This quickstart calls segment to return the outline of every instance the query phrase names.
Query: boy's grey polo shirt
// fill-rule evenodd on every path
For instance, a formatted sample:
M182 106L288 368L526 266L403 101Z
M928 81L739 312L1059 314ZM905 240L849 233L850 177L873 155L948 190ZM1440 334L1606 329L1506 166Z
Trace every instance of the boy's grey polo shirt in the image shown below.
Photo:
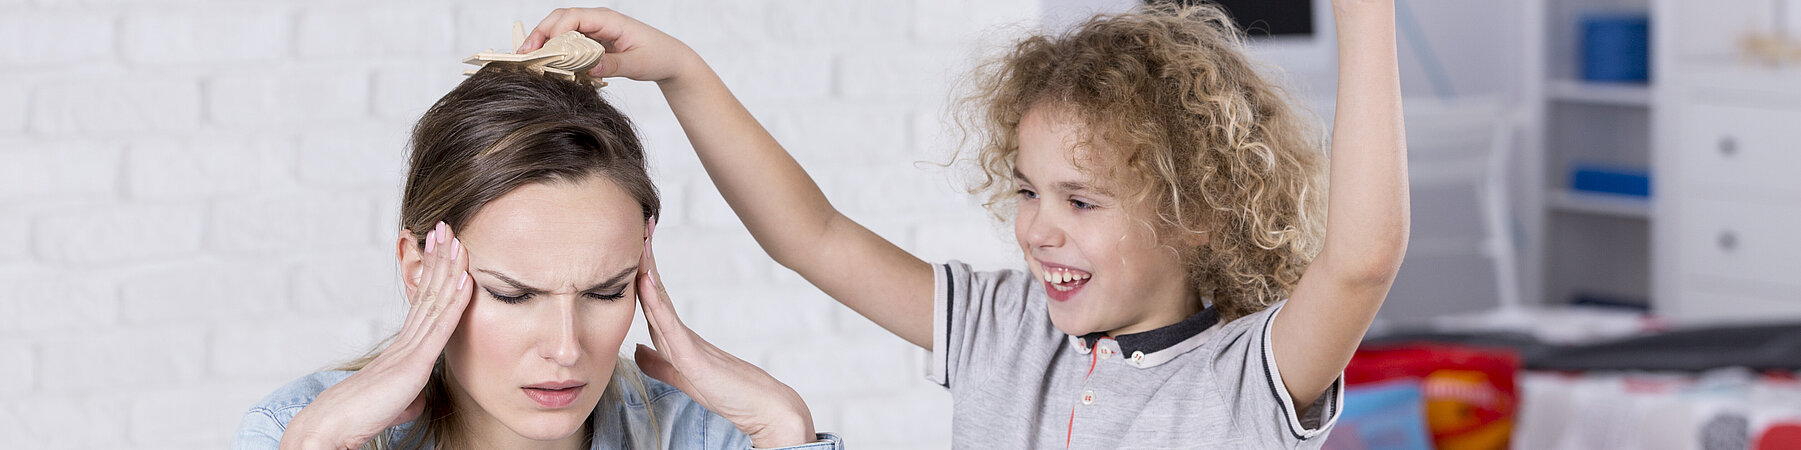
M1210 309L1166 328L1112 338L1096 335L1079 337L1062 334L1050 322L1043 286L1023 271L972 272L966 264L954 261L934 267L936 283L933 349L927 366L928 378L948 388L953 394L953 443L956 448L1032 449L1045 448L1320 448L1342 409L1342 377L1299 416L1275 366L1269 342L1269 325L1283 303L1223 325Z

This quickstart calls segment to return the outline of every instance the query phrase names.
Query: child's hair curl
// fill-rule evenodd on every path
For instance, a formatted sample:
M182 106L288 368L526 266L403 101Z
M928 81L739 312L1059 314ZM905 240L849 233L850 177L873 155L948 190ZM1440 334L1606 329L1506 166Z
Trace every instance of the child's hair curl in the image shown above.
M1014 175L1020 120L1031 107L1061 107L1085 125L1083 140L1096 150L1075 163L1091 177L1115 187L1129 205L1153 205L1158 217L1144 220L1186 263L1190 287L1228 321L1260 310L1289 294L1320 247L1324 225L1324 139L1315 124L1292 110L1286 92L1263 78L1243 52L1242 36L1227 13L1211 5L1185 6L1161 3L1123 14L1098 16L1060 36L1031 36L974 73L972 94L962 99L960 123L977 143L973 162L981 174L969 191L987 196L986 206L1001 218L1014 208Z

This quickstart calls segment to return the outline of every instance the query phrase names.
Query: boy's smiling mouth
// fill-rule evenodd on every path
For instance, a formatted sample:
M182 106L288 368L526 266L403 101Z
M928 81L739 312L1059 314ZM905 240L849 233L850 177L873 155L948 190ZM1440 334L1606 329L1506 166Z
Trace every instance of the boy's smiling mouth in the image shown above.
M1039 276L1046 286L1046 293L1055 300L1062 301L1067 301L1091 279L1093 275L1089 272L1064 266L1040 262L1044 270Z

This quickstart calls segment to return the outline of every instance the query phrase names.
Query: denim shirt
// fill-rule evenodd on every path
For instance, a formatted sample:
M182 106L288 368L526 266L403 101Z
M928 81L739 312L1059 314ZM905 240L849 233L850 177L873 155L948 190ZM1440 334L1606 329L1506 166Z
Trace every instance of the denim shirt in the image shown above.
M706 409L680 390L644 375L644 393L630 389L620 389L620 401L602 401L591 416L592 449L630 449L634 434L656 432L665 449L723 449L738 450L751 448L751 440L726 419ZM289 421L326 389L350 376L351 371L325 371L306 376L276 390L248 411L234 437L231 448L235 450L276 449ZM784 448L814 450L841 450L845 447L839 438L829 433L819 433L815 442ZM403 436L410 423L387 430L391 437Z

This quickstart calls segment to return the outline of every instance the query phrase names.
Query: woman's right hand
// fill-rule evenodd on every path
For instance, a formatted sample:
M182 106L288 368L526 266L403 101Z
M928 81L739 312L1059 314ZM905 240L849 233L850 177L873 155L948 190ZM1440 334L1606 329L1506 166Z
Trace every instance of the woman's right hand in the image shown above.
M597 77L623 77L640 81L649 81L666 84L678 81L684 74L699 67L704 67L704 61L684 43L659 30L616 11L606 8L560 8L554 10L529 33L517 53L526 53L541 48L550 38L571 30L579 32L602 44L607 50L590 74Z
M360 370L323 392L289 422L281 442L282 449L357 449L390 427L412 421L421 414L425 406L422 394L436 363L472 297L473 289L468 273L468 257L448 225L441 222L426 237L426 245L417 279L408 285L407 294L410 307L400 331L381 353Z

